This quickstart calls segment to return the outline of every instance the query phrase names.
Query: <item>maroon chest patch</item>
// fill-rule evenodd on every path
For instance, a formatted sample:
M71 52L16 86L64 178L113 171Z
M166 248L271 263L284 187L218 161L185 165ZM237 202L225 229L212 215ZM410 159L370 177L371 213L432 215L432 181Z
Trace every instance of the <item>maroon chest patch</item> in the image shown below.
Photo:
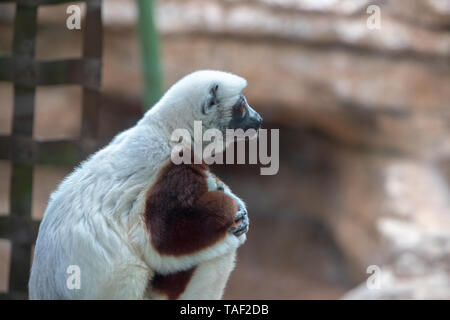
M161 254L178 256L195 253L212 245L224 238L234 222L234 217L238 209L237 203L229 196L220 191L208 191L207 176L208 166L201 164L184 164L176 165L170 162L162 169L159 176L147 195L145 213L145 220L147 228L151 236L151 242L155 249Z

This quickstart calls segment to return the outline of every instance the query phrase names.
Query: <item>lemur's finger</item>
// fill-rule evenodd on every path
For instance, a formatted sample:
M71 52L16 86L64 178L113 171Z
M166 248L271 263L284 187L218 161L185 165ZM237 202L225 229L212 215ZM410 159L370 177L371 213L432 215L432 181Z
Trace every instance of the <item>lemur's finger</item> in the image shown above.
M236 214L234 221L235 222L237 222L249 214L246 212L248 211L240 209Z
M235 226L230 229L230 232L234 234L235 236L239 236L249 231L249 220L247 215L244 215L241 219L241 221L238 226Z
M244 224L241 224L237 227L235 227L231 228L231 232L236 236L239 236L247 232L248 230L248 225Z

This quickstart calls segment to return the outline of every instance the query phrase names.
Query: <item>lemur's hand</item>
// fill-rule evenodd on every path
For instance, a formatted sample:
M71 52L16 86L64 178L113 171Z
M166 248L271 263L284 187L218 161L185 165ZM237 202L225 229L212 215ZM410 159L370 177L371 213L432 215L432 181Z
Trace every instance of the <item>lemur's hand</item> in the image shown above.
M238 205L238 210L236 213L234 221L234 225L230 228L230 233L231 233L238 237L247 232L248 232L249 228L249 219L247 210L244 202L238 197L233 193L231 191L228 187L224 185L223 187L223 191L234 199Z
M235 236L239 236L249 231L249 221L247 209L246 209L244 205L243 207L239 206L239 209L237 213L236 212L235 220L234 220L237 225L232 227L229 231L235 235Z
M249 231L249 222L248 213L244 202L231 191L228 186L221 181L210 176L208 181L208 185L210 190L217 190L223 192L231 197L236 202L238 206L238 210L235 215L234 222L233 226L230 228L229 232L233 234L238 237L245 233Z

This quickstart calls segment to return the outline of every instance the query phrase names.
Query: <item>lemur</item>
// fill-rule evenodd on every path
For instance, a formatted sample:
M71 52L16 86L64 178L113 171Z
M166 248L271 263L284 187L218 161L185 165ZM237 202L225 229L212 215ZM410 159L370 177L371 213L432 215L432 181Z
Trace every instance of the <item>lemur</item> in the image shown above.
M187 75L172 86L135 126L119 134L105 147L80 164L52 193L39 230L29 283L29 299L221 299L229 275L234 268L236 250L246 239L249 223L246 206L225 184L212 174L205 162L175 165L170 159L175 142L171 140L171 133L176 129L187 129L193 137L193 121L200 120L204 129L217 128L223 132L227 129L250 128L259 129L262 119L259 114L249 106L242 92L247 84L246 80L234 74L219 71L203 70ZM68 286L70 266L78 266L80 279L78 288Z

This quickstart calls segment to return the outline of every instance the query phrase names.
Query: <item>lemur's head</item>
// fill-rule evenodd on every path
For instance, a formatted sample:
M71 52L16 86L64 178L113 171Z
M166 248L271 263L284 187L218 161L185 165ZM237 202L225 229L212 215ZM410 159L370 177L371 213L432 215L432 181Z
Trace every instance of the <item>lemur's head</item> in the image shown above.
M213 128L218 129L224 133L226 129L259 129L262 123L262 118L256 111L249 106L245 97L241 91L247 86L247 81L243 78L233 74L225 72L209 70L202 70L190 74L186 76L173 85L166 93L161 100L155 107L162 110L166 119L170 114L176 128L186 128L191 129L194 121L202 121L203 129L209 129Z

